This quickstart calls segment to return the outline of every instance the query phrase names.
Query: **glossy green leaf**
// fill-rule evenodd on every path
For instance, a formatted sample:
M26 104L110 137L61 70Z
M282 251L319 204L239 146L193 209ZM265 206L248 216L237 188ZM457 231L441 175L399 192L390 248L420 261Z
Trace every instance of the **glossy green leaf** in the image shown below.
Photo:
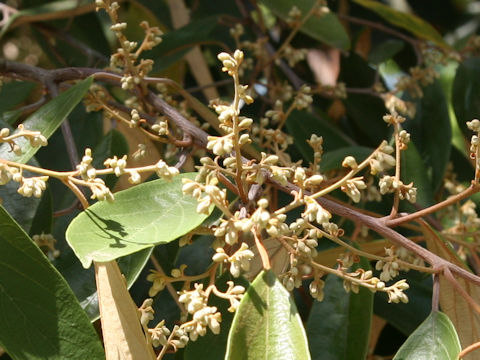
M4 209L0 206L0 222L1 226L0 237L0 344L12 358L21 360L66 359L104 359L102 346L94 329L66 282L28 236L8 214Z
M225 360L260 360L273 359L277 360L310 359L305 331L294 302L289 293L282 285L271 270L261 272L252 283L242 300L236 313L230 330Z
M48 139L62 123L65 118L83 98L93 81L93 78L88 78L73 86L69 89L53 99L27 118L23 123L26 130L39 131ZM22 150L22 155L16 155L10 151L10 146L5 143L0 146L0 158L21 163L25 163L35 155L40 147L32 147L27 139L22 137L15 140Z
M321 302L315 301L311 309L307 324L307 330L310 352L312 359L347 360L363 360L367 356L369 336L373 307L374 294L367 289L361 287L358 294L346 293L343 284L343 280L333 275L328 275L325 281L325 299ZM370 264L363 258L361 267L368 269Z
M432 41L438 45L443 46L447 46L441 35L436 31L434 27L416 15L399 11L378 1L368 0L354 0L354 2L362 6L371 10L388 22L394 25L404 29L421 39Z
M301 27L300 31L317 40L334 47L344 50L348 50L350 47L350 40L343 26L336 16L332 11L320 17L313 16L307 20L305 24ZM293 2L289 0L261 0L260 2L268 8L275 14L284 20L286 20L293 5L295 5L301 11L303 15L307 14L316 3L316 0L297 0Z
M52 262L66 280L76 296L82 307L92 321L99 318L98 299L96 292L96 286L93 267L89 269L84 269L73 251L68 245L65 240L65 232L75 213L55 219L53 233L57 241L56 247L60 252L60 256ZM149 248L121 258L117 261L121 271L127 282L127 287L130 288L137 279L149 259L152 249ZM67 203L71 203L70 199Z
M433 360L456 359L461 349L459 339L453 325L447 316L441 312L432 312L426 320L412 333L401 347L395 356L393 360Z
M442 183L445 171L450 157L452 134L447 102L439 81L424 88L424 96L416 105L416 113L415 118L404 123L404 127L411 135L412 140L415 144L420 155L424 160L433 191L435 192Z
M452 102L457 121L459 127L469 139L473 134L466 126L466 122L479 117L480 111L480 57L475 57L466 60L458 66L453 84L452 97Z
M319 136L323 136L324 140L323 146L325 151L333 150L342 147L348 146L354 143L330 122L326 115L316 116L309 112L305 111L293 111L288 118L286 122L286 126L290 135L294 137L294 144L304 158L309 161L313 161L313 150L307 142L313 133Z
M118 258L155 245L167 243L174 240L200 225L207 215L196 213L197 200L192 197L182 193L182 178L195 178L195 173L177 175L170 183L161 179L141 184L127 190L121 191L115 194L115 199L113 203L99 202L88 208L73 220L67 230L66 235L67 240L84 267L88 268L92 261L104 262L113 260Z
M194 46L207 41L212 40L211 35L217 26L218 22L218 16L211 16L195 21L193 21L181 28L168 32L162 36L162 42L150 51L146 51L145 54L148 58L156 59L153 69L154 73L165 69L180 59Z
M401 179L405 185L413 182L413 186L417 188L417 203L422 206L425 207L429 206L433 204L433 194L431 182L428 176L425 165L422 158L418 152L414 143L410 142L406 150L401 152Z

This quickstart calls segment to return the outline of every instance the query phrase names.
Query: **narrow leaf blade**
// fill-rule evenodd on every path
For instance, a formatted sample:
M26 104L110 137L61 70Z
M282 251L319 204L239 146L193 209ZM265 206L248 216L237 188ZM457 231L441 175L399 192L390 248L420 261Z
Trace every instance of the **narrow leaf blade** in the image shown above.
M61 124L68 115L82 99L88 90L93 81L93 78L87 78L59 95L43 106L24 121L23 124L26 130L39 131L48 139ZM33 157L40 147L31 147L29 140L22 137L15 140L22 150L22 154L16 155L11 150L9 144L3 143L0 147L0 158L20 163L25 163Z
M283 287L272 271L262 271L253 282L242 300L233 321L229 336L225 359L232 360L251 360L274 359L278 360L303 359L310 359L305 331L295 305L287 290Z
M405 13L394 9L378 1L366 0L353 0L358 4L373 11L385 20L394 25L402 28L410 32L416 36L422 39L431 41L441 46L447 46L441 35L436 31L434 27L422 19L412 14Z
M88 318L81 308L72 292L65 281L33 242L4 209L0 206L0 249L0 331L0 345L15 359L100 359L104 358L102 346Z
M192 197L182 193L182 178L195 178L195 173L177 175L170 183L161 179L142 184L115 194L115 199L114 203L98 202L77 216L68 227L66 234L67 241L85 268L89 267L92 261L105 262L160 244L164 244L174 240L200 225L208 215L196 213L197 200Z

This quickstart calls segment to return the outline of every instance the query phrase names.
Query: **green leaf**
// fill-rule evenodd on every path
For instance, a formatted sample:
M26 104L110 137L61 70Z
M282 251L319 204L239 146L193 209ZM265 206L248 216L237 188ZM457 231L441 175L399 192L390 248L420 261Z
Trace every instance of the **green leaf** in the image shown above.
M197 200L192 197L182 193L182 178L194 179L196 173L189 173L176 176L170 183L161 179L138 185L132 188L116 193L114 203L98 202L84 211L72 221L66 232L67 240L84 267L88 268L92 261L107 262L158 244L164 244L174 240L200 225L207 215L196 213Z
M261 272L252 283L242 300L236 312L229 335L225 360L254 360L273 359L277 360L310 359L305 331L301 320L294 302L289 293L281 284L273 272L270 270Z
M368 56L368 61L375 64L379 64L384 62L390 59L398 53L403 49L405 44L403 41L394 39L389 39L374 47Z
M466 122L479 117L480 109L480 57L475 57L466 60L458 66L453 84L452 97L452 102L457 121L459 127L469 139L473 134L466 126Z
M0 206L0 222L1 226L0 241L0 344L13 359L31 359L105 359L102 346L92 325L65 281L33 242L4 209Z
M452 134L447 102L440 83L438 81L424 88L424 97L417 103L416 110L416 115L414 119L405 122L404 127L411 135L412 140L415 144L421 156L424 160L433 191L437 191L443 181L444 174L450 157Z
M307 142L310 138L312 134L323 136L324 140L323 146L325 151L333 150L342 147L348 146L354 143L330 122L326 115L316 116L309 112L296 110L291 113L286 122L286 126L290 135L292 135L294 139L294 144L304 158L309 161L313 161L313 150Z
M36 234L40 234L42 233L49 234L52 232L53 216L53 206L52 193L50 187L48 184L46 190L44 191L36 209L35 216L33 217L31 226L28 232L31 237Z
M419 360L433 360L456 359L461 349L459 339L453 325L447 316L441 312L432 312L426 320L412 333L401 347L395 356L393 360L408 360L412 359Z
M402 12L394 9L377 1L367 0L354 0L354 2L374 12L388 22L394 25L404 29L410 32L419 38L431 41L438 45L447 47L447 45L440 34L436 31L434 27L422 19L412 14Z
M358 164L359 164L369 156L373 153L374 149L366 147L360 146L347 146L349 147L344 147L331 151L326 152L322 155L322 159L320 165L322 171L329 171L334 169L338 169L342 168L342 163L346 156L354 156Z
M14 81L2 85L0 89L0 119L3 119L5 111L13 109L16 106L21 103L30 95L31 91L35 88L35 84L31 82L19 81Z
M426 276L422 274L410 271L410 272L401 274L402 278L405 278L410 286L407 293L409 300L408 304L402 303L395 304L393 303L388 303L386 294L378 292L375 294L374 309L374 313L384 319L403 334L407 336L411 334L427 317L431 309L432 287L432 280L431 276Z
M350 40L343 26L334 13L330 12L319 17L315 16L311 16L301 28L300 31L317 40L334 47L344 50L348 50L350 47ZM275 14L284 20L286 20L293 5L295 5L302 13L303 16L308 13L316 3L316 0L297 0L293 2L290 0L261 0L260 2L268 8Z
M27 18L31 22L40 20L42 18L48 18L41 15L57 12L62 12L70 10L77 9L82 6L88 6L89 0L65 0L61 1L51 1L45 4L38 6L22 10L15 13L8 17L7 21L3 26L0 32L0 40L7 31L8 31L12 24L19 20L23 17Z
M422 158L418 152L414 143L412 142L408 144L408 148L401 153L401 179L405 185L413 181L413 186L417 188L417 203L423 207L427 207L433 204L433 195L432 186L426 170L425 164ZM411 210L415 210L413 206Z
M190 23L176 30L174 30L162 35L162 42L151 50L145 52L145 57L156 59L152 71L156 73L167 68L181 58L194 46L211 39L210 35L212 34L218 23L218 16L210 16L199 20L190 22Z
M365 288L360 288L359 294L346 293L343 284L343 280L333 275L328 275L325 281L325 299L321 302L315 301L310 312L307 324L307 333L312 359L347 360L363 360L367 356L369 336L373 307L374 294ZM369 269L369 263L362 258L362 268Z
M61 124L68 115L81 100L88 90L93 81L93 78L87 78L56 97L27 118L23 123L25 129L33 131L39 131L48 139ZM5 143L0 146L0 158L20 163L25 163L35 155L40 147L32 147L26 138L21 137L15 140L22 150L22 155L16 155L10 150L10 146Z

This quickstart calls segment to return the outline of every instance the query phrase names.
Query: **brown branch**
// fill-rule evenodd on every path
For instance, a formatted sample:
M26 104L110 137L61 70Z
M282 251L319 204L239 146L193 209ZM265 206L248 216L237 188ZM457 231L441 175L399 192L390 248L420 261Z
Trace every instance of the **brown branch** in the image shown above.
M390 228L404 222L413 220L431 213L465 198L480 190L480 185L472 185L469 189L440 203L416 213L392 220L387 220L370 216L332 201L323 197L318 199L319 204L329 211L337 215L362 224L388 239L397 245L403 247L419 256L433 267L439 273L448 271L453 274L480 286L480 277L440 257L424 248ZM28 78L45 84L46 80L57 82L86 78L91 75L109 81L118 83L120 75L93 68L67 68L52 70L46 70L23 64L15 63L0 59L0 74L8 74L13 77ZM206 147L208 134L183 117L178 111L151 91L147 95L147 99L157 110L165 115L187 134L192 138L194 144L202 148ZM293 191L299 191L298 187L290 183L284 186L275 181L272 175L267 173L267 181L282 191L290 194Z

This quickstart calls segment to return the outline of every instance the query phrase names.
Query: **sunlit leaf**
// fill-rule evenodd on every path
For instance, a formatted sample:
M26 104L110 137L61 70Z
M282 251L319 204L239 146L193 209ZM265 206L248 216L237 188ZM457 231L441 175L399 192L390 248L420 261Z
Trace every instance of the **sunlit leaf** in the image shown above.
M232 360L259 360L274 359L278 360L305 359L310 359L305 331L293 300L288 292L281 284L272 271L267 271L260 273L250 286L242 301L235 315L230 332L225 359Z
M393 359L396 360L408 360L412 359L419 360L437 360L456 359L461 349L458 337L454 327L448 316L441 312L432 312L428 318L411 334L399 350Z
M100 262L109 261L155 245L167 243L174 240L200 225L207 215L196 213L197 200L191 196L182 194L182 179L186 177L193 179L196 173L177 175L170 183L161 179L138 185L130 189L116 193L114 203L99 202L88 208L73 220L67 230L66 235L67 240L84 267L88 268L93 260Z
M373 11L385 20L390 23L406 30L418 37L422 39L431 41L441 46L447 46L441 35L428 23L414 14L405 13L397 10L378 1L368 0L354 0L354 2Z
M34 243L1 206L0 209L0 249L0 344L12 358L17 359L39 360L44 359L104 359L102 346L88 318L79 305L74 295L65 281Z

